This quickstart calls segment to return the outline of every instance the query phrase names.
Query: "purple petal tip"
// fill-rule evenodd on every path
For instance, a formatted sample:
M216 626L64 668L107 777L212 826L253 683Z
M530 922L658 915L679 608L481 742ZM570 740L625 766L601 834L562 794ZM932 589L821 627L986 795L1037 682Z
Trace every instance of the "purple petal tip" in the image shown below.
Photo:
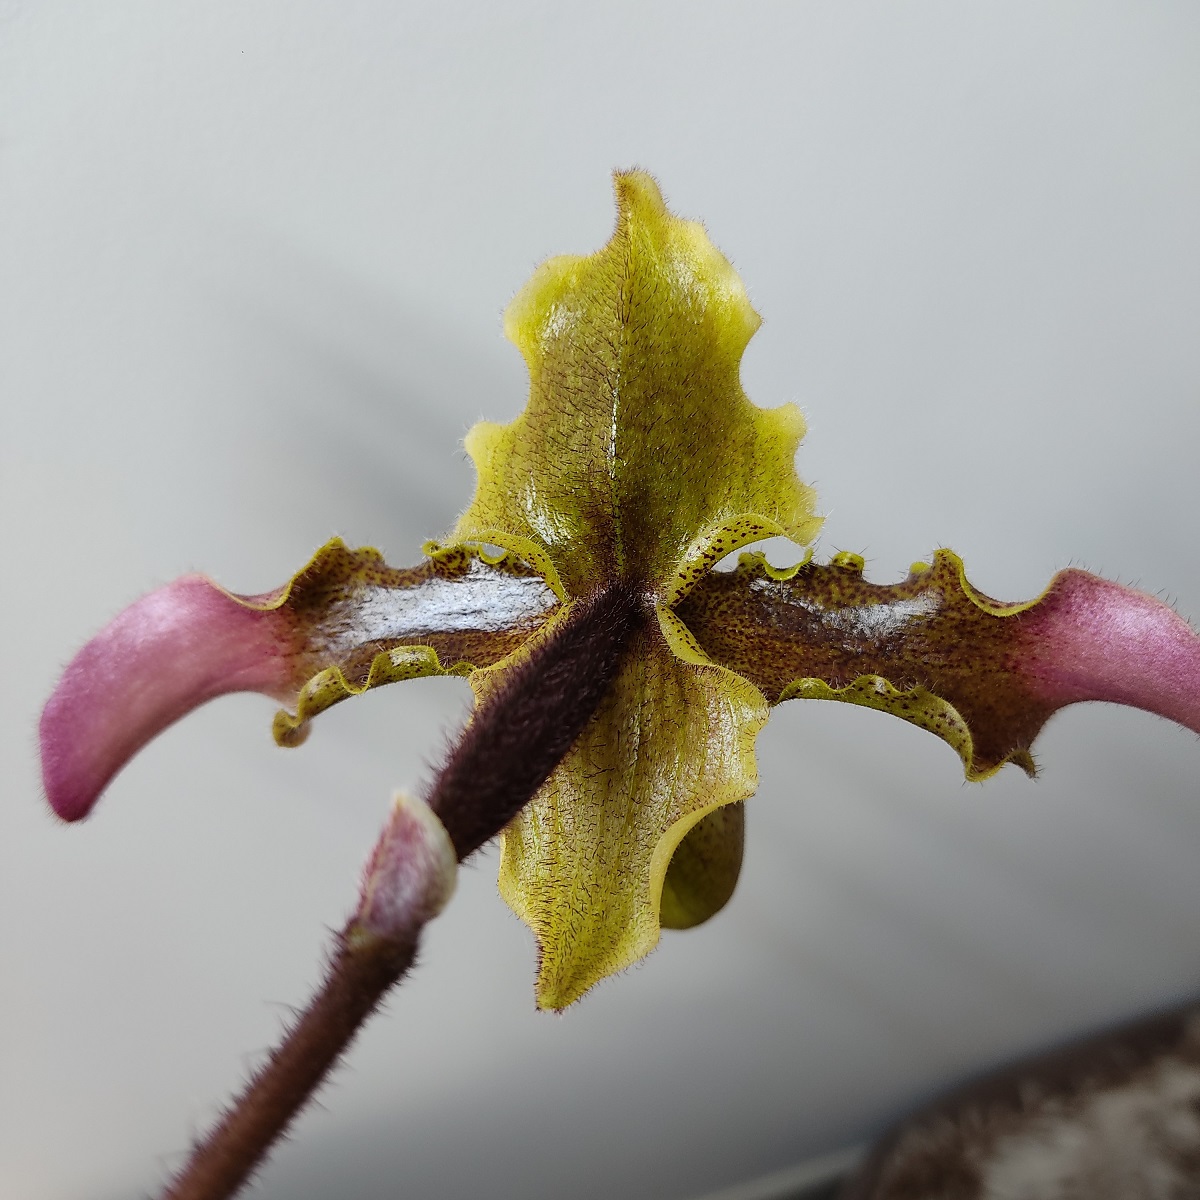
M250 608L199 575L183 577L145 596L123 611L73 658L44 709L39 728L44 787L51 807L62 820L75 821L87 816L110 780L143 745L174 721L218 694L246 690L285 695L289 680L289 642L277 610Z
M1029 635L1023 672L1044 698L1057 705L1087 700L1101 700L1132 706L1161 715L1200 733L1200 637L1183 618L1155 597L1075 569L1060 572L1041 601L1021 616L1022 632Z

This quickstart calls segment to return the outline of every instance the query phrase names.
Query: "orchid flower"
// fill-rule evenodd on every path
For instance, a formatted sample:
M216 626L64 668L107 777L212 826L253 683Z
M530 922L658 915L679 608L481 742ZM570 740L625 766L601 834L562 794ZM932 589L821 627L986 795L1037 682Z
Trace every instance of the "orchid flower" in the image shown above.
M745 553L732 571L717 564L751 543L780 535L808 548L821 526L813 495L793 470L805 423L794 405L762 410L747 399L739 384L740 357L760 322L736 273L699 224L673 217L648 174L616 174L617 224L609 244L589 257L554 257L539 268L505 313L505 331L525 357L530 377L529 405L510 425L478 424L465 439L479 476L475 496L449 536L413 567L390 568L377 551L330 542L287 584L266 595L238 596L197 575L183 578L133 603L76 656L46 708L41 727L45 786L52 807L66 821L84 818L121 765L168 724L219 694L252 689L284 703L273 728L280 745L298 746L314 717L335 703L390 682L440 674L466 675L479 700L501 695L509 679L607 587L622 586L635 598L636 618L602 700L534 796L502 832L500 892L538 939L538 1006L559 1010L650 952L664 928L697 926L729 901L741 866L744 802L756 789L755 742L772 706L793 698L835 700L884 710L940 736L959 754L969 780L983 780L1011 761L1033 775L1032 742L1048 718L1063 705L1097 699L1140 707L1200 731L1200 640L1181 617L1152 597L1075 569L1060 572L1036 601L1003 604L972 588L956 555L941 549L896 585L866 582L861 558L847 553L778 570L760 553Z

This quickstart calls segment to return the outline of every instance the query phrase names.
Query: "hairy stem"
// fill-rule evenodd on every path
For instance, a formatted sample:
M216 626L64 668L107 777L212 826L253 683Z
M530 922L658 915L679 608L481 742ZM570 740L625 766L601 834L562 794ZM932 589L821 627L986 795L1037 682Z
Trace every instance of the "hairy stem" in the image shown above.
M195 1148L185 1169L166 1191L163 1200L208 1200L234 1194L299 1112L351 1042L358 1029L414 961L416 940L407 945L378 941L367 947L350 947L350 925L342 933L324 985L236 1102L206 1139Z
M569 749L606 694L617 670L620 654L642 613L638 591L631 585L617 582L574 604L561 624L531 655L505 672L498 687L482 702L431 787L427 803L441 819L461 861L500 832L534 795Z
M575 604L560 625L531 655L509 671L498 688L482 702L430 788L429 802L448 832L460 862L501 831L539 789L595 711L616 674L622 651L641 614L637 588L618 582ZM163 1200L225 1200L241 1187L314 1094L367 1019L414 962L418 936L399 941L363 936L355 917L339 936L323 986L280 1044L214 1128L195 1148L182 1171L163 1193Z

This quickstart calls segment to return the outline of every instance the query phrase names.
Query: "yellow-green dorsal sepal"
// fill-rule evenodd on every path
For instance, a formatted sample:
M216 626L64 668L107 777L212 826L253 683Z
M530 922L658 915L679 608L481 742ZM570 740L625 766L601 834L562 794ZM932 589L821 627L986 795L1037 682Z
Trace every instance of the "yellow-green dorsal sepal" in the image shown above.
M752 541L780 534L806 544L819 528L811 492L795 475L793 459L804 430L803 418L792 404L765 411L750 403L739 385L740 359L759 321L739 277L699 224L669 214L654 179L640 171L616 174L617 225L609 244L591 256L556 257L542 265L507 309L504 329L526 358L531 382L525 411L509 425L479 424L465 441L479 473L475 498L453 532L455 540L492 541L528 558L533 544L548 558L566 596L581 596L603 580L621 577L644 580L660 603L671 605L720 557Z

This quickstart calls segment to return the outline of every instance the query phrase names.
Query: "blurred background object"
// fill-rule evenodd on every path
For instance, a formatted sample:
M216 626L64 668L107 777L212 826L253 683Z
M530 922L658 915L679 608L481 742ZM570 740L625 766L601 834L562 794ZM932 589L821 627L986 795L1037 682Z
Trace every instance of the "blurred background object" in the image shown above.
M1070 562L1176 599L1181 612L1200 617L1194 456L1200 440L1200 10L1192 4L562 4L72 3L0 3L0 505L6 536L0 904L0 1174L10 1195L60 1200L151 1192L315 982L329 931L341 923L394 788L417 786L469 698L461 680L398 684L324 715L301 750L274 748L269 701L245 695L214 703L141 754L82 828L58 827L41 800L33 738L38 708L75 649L136 595L193 568L244 594L277 586L334 532L405 565L451 524L474 487L460 438L477 417L509 421L525 402L524 366L500 335L500 310L540 259L601 246L613 223L609 170L637 163L654 171L675 211L704 220L766 319L744 360L745 390L761 406L797 399L810 425L797 465L828 516L818 553L864 552L869 579L892 581L940 544L962 553L973 583L999 599L1029 599ZM733 902L708 926L665 937L652 958L557 1019L532 1011L533 940L495 895L494 853L483 855L427 938L422 964L261 1177L262 1197L607 1196L677 1200L730 1187L863 1142L919 1101L994 1064L1200 992L1197 739L1153 716L1086 705L1056 717L1037 745L1044 778L1032 784L1014 767L976 788L941 741L872 711L815 703L782 708L760 739L761 792L748 805L746 868Z

